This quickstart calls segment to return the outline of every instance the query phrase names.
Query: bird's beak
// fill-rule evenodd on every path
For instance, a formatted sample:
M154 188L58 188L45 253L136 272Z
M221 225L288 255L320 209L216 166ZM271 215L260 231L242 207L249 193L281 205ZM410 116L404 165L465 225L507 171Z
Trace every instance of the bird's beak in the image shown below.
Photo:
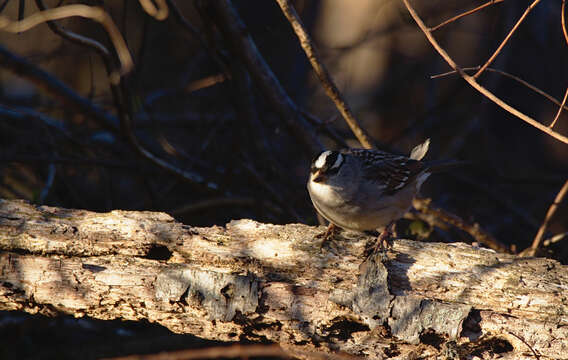
M317 183L322 182L325 178L321 171L322 170L316 170L312 175L312 181Z

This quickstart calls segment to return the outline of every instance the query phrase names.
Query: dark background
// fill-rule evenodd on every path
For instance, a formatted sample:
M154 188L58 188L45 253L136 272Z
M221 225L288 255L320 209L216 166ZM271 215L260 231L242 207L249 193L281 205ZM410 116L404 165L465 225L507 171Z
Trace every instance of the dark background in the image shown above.
M124 36L137 65L120 88L122 104L130 115L134 135L146 149L159 158L202 179L196 183L166 171L139 153L122 127L104 63L94 50L68 41L44 24L21 34L0 33L0 45L10 53L51 74L118 121L110 128L91 114L29 80L30 68L16 71L3 60L0 64L0 198L25 199L37 204L102 211L117 209L164 211L186 224L198 226L222 225L233 219L246 218L275 223L318 223L305 188L310 161L314 154L288 126L250 75L231 40L223 32L223 21L207 2L178 1L179 12L194 28L194 33L173 13L162 23L145 14L136 0L111 2L93 1L82 3L105 6ZM498 107L453 74L433 81L430 76L451 70L441 57L433 50L400 1L348 0L294 2L324 61L363 127L370 133L379 148L404 153L428 137L432 140L428 159L459 159L473 162L471 166L431 177L422 189L423 196L432 198L433 204L476 224L502 242L519 250L529 247L552 201L568 176L568 147ZM232 1L244 23L243 34L250 34L263 57L297 107L325 124L311 127L326 148L341 148L323 128L331 129L350 146L360 147L318 82L291 28L275 1ZM567 85L568 46L562 34L560 2L541 1L527 17L491 66L519 77L561 101ZM18 351L29 357L62 358L70 347L82 344L83 357L137 352L116 347L102 351L104 341L122 327L132 328L139 338L168 338L167 331L151 325L93 322L88 333L78 329L76 320L32 318L25 314L0 314L0 332L26 334L0 346L0 358L11 358ZM479 66L488 59L532 1L518 0L501 2L435 31L436 38L460 66ZM550 124L559 107L516 81L495 73L485 71L479 82L512 106L543 123ZM414 1L417 10L429 27L478 5L478 1ZM96 39L114 51L101 26L89 20L74 18L57 22L69 30ZM428 232L430 241L473 241L470 235L455 229L437 229ZM36 1L5 1L2 15L17 20L21 3L25 3L24 17L37 11ZM561 204L545 237L568 232L568 206ZM543 254L568 263L566 240L547 246ZM568 116L563 113L554 129L568 135ZM138 348L138 353L176 348L167 341L150 348ZM53 325L69 336L44 342ZM206 86L201 80L224 74L225 78ZM398 235L414 237L402 221ZM46 344L68 344L65 351ZM46 1L47 7L57 6L57 1Z

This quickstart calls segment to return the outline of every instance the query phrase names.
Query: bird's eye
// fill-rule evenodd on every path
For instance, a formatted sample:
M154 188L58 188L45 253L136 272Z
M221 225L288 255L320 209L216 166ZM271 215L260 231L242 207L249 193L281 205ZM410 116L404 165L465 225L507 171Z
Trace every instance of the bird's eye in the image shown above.
M339 169L343 162L343 155L340 153L336 153L336 157L334 162L330 169L334 169L339 170Z
M319 170L321 174L322 173L329 174L336 173L339 169L343 162L344 158L339 152L335 151L328 151L330 150L322 152L318 157L316 157L312 163L311 170L312 174L313 173Z
M328 174L333 174L338 172L343 162L343 156L338 152L333 152L326 158L325 171Z

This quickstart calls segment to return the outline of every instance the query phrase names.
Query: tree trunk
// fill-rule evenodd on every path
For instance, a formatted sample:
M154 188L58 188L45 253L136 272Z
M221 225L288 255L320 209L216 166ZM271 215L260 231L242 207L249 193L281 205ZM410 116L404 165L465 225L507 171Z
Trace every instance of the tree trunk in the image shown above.
M373 238L352 232L342 232L322 248L316 236L324 229L299 224L279 225L264 224L249 220L232 221L224 227L199 228L180 224L164 213L124 211L101 213L31 205L25 202L0 200L0 309L57 315L63 313L100 319L146 320L158 323L177 333L190 333L203 338L227 341L274 341L289 349L341 352L378 359L391 357L454 358L470 356L488 357L498 354L506 358L568 359L568 267L551 260L539 258L521 258L463 244L423 243L397 239L386 253L365 258L366 244L372 245Z

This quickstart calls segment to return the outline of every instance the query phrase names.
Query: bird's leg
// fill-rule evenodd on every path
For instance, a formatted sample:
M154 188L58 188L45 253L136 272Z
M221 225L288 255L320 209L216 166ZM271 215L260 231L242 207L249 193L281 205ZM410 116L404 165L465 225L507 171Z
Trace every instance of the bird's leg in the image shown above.
M337 227L332 223L330 222L326 231L323 233L316 235L316 238L323 238L322 242L320 246L323 248L324 244L335 235L337 231Z
M389 240L391 240L395 230L396 221L393 221L387 225L377 238L376 246L375 248L375 252L380 251L386 250L386 249L390 248L391 244Z

